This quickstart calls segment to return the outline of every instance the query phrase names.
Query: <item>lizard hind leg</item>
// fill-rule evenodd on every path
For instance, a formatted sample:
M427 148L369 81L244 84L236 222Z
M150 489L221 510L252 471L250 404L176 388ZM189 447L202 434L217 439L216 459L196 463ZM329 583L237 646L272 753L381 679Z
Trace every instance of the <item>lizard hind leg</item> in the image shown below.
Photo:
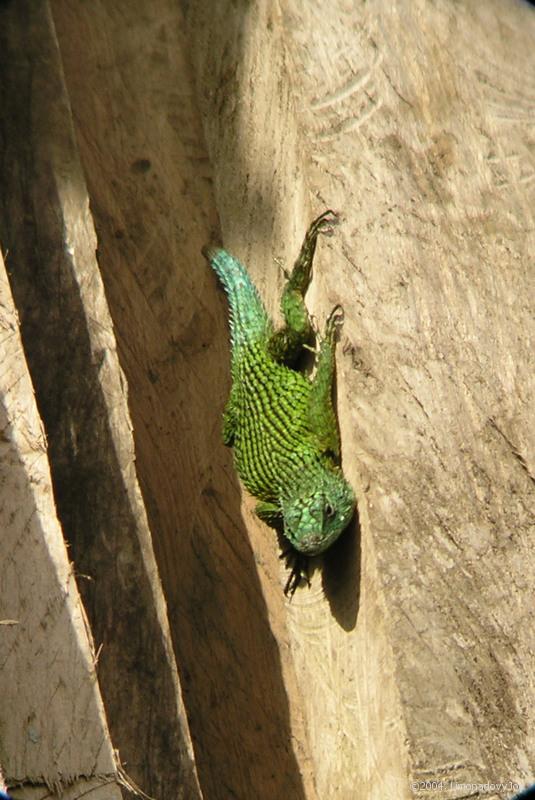
M338 218L334 211L327 210L313 221L307 231L299 255L289 276L282 294L281 303L281 308L285 323L283 327L272 335L269 342L269 351L273 358L282 363L291 364L295 363L303 348L309 346L313 338L313 325L304 301L304 296L311 280L312 268L318 235L322 233L328 235L332 234L333 225L337 222Z
M273 526L281 520L281 509L279 504L271 501L259 501L255 508L256 515L262 520L268 524Z

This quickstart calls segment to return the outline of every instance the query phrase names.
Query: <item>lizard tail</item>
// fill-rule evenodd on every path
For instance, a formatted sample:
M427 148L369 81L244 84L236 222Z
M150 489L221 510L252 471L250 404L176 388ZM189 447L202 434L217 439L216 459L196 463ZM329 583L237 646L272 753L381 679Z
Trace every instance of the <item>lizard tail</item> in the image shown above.
M266 341L272 333L272 326L261 299L244 266L224 249L211 247L204 247L202 251L219 278L227 294L230 308L230 322L231 338L233 346L245 345L260 341Z

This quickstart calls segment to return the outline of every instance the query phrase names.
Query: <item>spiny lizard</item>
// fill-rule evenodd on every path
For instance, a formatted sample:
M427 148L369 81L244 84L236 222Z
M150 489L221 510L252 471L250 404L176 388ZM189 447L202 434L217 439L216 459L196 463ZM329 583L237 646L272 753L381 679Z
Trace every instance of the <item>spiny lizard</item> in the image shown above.
M341 472L339 435L332 400L336 330L343 318L341 306L336 306L328 318L316 358L316 370L312 378L294 368L298 357L314 338L312 323L304 302L304 295L309 285L318 233L331 231L338 217L331 211L326 211L309 226L299 255L282 293L281 308L285 323L277 332L245 267L224 249L209 247L203 248L203 252L221 281L229 300L232 353L232 387L224 414L223 435L225 444L233 447L236 468L245 486L259 501L255 510L261 519L273 525L282 519L284 535L300 555L313 556L323 552L332 545L349 523L355 508L354 493ZM294 592L301 576L293 571L284 591Z

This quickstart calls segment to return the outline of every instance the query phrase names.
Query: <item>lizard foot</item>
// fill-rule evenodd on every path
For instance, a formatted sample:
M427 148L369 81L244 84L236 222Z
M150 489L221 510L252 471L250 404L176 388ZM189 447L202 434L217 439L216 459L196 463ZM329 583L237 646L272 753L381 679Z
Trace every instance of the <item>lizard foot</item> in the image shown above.
M339 217L337 213L330 209L328 209L315 219L311 224L307 232L307 239L313 238L315 239L320 232L325 235L332 236L334 232L334 227L339 221Z
M339 304L337 304L330 313L326 323L326 330L325 337L331 340L337 330L341 327L344 321L344 312L343 307Z

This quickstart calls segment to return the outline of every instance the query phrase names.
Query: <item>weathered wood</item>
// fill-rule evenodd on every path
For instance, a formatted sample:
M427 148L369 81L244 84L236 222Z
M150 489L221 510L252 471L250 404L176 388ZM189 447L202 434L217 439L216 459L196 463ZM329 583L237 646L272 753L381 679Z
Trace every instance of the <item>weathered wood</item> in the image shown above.
M99 260L128 386L139 476L163 581L201 784L209 800L236 797L348 800L423 797L509 797L513 790L467 790L462 784L525 782L535 777L533 657L535 448L533 347L534 245L533 72L534 10L519 0L455 3L426 0L375 3L319 2L184 2L184 18L172 0L89 3L53 0L52 7L99 244ZM345 322L338 354L338 401L345 471L358 492L360 521L315 567L311 589L300 588L290 606L283 602L284 572L272 532L252 516L253 503L242 494L219 431L229 377L225 304L199 251L218 231L228 248L247 262L271 310L275 312L284 276L275 259L291 264L310 218L328 206L341 211L342 221L333 240L321 240L309 303L320 322L337 301L345 307ZM118 675L109 669L102 690L119 694ZM125 558L130 571L140 560L135 549ZM91 545L84 539L78 568Z
M2 355L0 379L0 528L2 535L0 558L0 760L7 785L35 783L60 789L76 782L82 787L80 794L88 788L86 778L94 778L94 786L107 784L107 797L119 799L121 795L116 783L114 757L94 668L95 655L92 641L55 511L44 430L38 413L19 333L19 324L3 262L0 255L0 351Z
M13 291L21 318L23 340L47 434L56 502L98 649L98 674L113 742L129 774L143 790L160 798L201 798L163 598L144 507L136 477L134 448L124 380L117 357L115 339L96 259L96 241L86 187L79 160L53 23L47 2L28 0L2 8L0 20L0 76L3 102L0 239L8 258ZM87 769L72 768L67 775L93 774L96 755L90 750L86 756L79 728L88 724L77 704L63 708L66 743L64 758L80 749L79 758ZM22 749L18 752L17 776L32 781L35 770ZM49 771L63 770L63 761L57 766L51 757L64 742L48 742ZM19 575L31 587L36 564L28 564L30 572ZM26 687L29 706L40 685ZM76 693L77 683L65 677L66 691ZM21 737L27 735L18 715L13 716ZM65 648L72 648L65 631Z
M279 591L272 611L262 596L254 557L240 510L240 491L228 451L221 446L221 413L228 382L227 327L223 299L216 294L216 282L199 251L217 225L211 177L188 59L190 45L183 20L174 0L150 4L140 0L95 6L60 0L53 6L67 82L99 240L99 261L117 336L121 362L127 377L136 445L137 464L163 579L201 782L206 797L312 797L311 773L302 778L292 742L293 735L304 763L302 714L298 706L291 711L297 721L290 723L286 692L298 696L288 648L280 654L285 635L282 597ZM269 557L277 569L277 551L274 541ZM270 613L276 617L274 636Z
M534 268L533 51L535 15L523 2L454 3L402 2L368 4L283 2L280 15L271 4L246 5L200 3L192 4L193 53L225 243L248 263L274 299L281 278L269 257L274 253L289 262L310 217L327 206L340 210L344 219L334 240L320 246L311 300L320 320L339 301L347 314L338 360L338 403L346 470L359 494L362 565L350 537L325 559L323 579L318 571L311 590L299 592L289 611L292 648L301 687L306 714L311 758L321 798L378 798L420 795L408 780L444 781L451 797L467 795L461 784L530 779L535 774L535 736L532 669L535 561L534 528L534 415L533 324ZM271 544L256 526L251 533L258 554ZM422 797L445 796L441 785L421 788ZM303 215L302 198L309 192L311 210Z

